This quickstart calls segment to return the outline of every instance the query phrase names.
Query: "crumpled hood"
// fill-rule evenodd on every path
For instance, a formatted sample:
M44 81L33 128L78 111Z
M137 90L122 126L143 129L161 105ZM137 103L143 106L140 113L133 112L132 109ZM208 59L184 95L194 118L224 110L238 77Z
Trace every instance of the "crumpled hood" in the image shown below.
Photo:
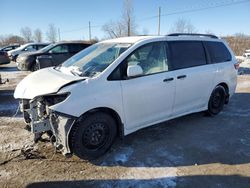
M63 73L54 69L55 68L51 67L49 68L42 69L40 70L32 73L25 77L17 86L14 93L14 98L19 99L33 99L34 97L43 95L47 94L56 93L59 89L65 85L70 83L73 82L86 79L87 78L75 76Z

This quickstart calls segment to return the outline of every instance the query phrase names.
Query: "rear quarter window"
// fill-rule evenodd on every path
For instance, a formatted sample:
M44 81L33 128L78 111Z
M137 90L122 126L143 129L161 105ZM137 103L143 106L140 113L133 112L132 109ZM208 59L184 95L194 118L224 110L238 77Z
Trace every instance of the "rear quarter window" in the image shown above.
M204 47L203 48L203 43L200 41L169 41L168 44L170 56L170 62L173 70L179 69L192 67L204 65L206 64L206 57Z
M224 62L231 61L232 57L229 51L225 45L221 42L217 42L207 41L208 42L204 42L210 57L211 61L211 63L220 63Z

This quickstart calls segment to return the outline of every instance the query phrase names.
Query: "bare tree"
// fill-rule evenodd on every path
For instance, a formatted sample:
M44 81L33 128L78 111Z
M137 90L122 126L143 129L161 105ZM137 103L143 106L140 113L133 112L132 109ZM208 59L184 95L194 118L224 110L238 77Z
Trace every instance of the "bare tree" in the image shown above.
M241 56L241 54L242 56L245 50L250 48L250 36L246 35L242 33L236 33L235 35L231 36L221 37L223 38L227 41L232 50L234 51L235 55Z
M12 44L17 44L15 43L20 44L24 44L25 42L24 38L21 37L16 35L8 35L6 36L0 36L0 46L3 47L1 46L6 46Z
M33 35L34 41L38 42L42 42L42 31L38 28L35 30L34 31Z
M103 26L102 28L104 32L108 35L108 38L115 38L123 36L125 36L124 30L124 26L119 22L115 22L111 21L109 22L104 25Z
M124 36L128 36L135 35L136 33L136 28L135 19L133 11L132 0L124 0L123 5L123 12L121 16L121 19L117 21L111 21L105 24L102 28L105 33L106 33L108 38L115 38Z
M174 24L171 30L171 32L186 33L193 33L197 32L196 28L192 25L190 21L182 18L180 19L178 19Z
M132 4L132 0L124 0L123 4L123 8L122 23L126 28L126 35L129 36L134 35L135 33L136 26L135 22L135 18Z
M54 24L49 24L48 29L46 34L47 36L48 41L53 42L53 43L57 41L57 30Z
M28 27L27 26L22 28L21 28L20 32L26 43L27 42L31 42L32 40L32 30Z

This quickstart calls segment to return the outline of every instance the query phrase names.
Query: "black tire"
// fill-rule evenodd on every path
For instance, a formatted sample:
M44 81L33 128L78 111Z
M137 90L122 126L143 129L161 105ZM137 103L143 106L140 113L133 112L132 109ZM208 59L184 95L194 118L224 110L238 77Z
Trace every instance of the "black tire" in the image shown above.
M39 70L40 69L39 65L35 62L35 64L34 62L29 70L33 72Z
M224 88L225 87L218 85L220 86L216 86L211 95L209 101L208 105L208 109L207 111L209 115L216 115L222 111L225 103L226 97L226 92Z
M113 143L117 134L117 126L115 121L110 115L100 112L95 113L79 119L73 126L71 130L69 140L71 149L75 155L82 159L87 159L89 160L97 158L104 154L111 146Z

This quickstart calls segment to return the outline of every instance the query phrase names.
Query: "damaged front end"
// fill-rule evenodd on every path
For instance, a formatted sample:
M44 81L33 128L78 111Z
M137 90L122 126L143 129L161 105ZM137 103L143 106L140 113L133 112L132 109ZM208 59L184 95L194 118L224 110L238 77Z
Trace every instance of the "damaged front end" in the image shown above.
M41 137L44 133L48 133L54 146L59 150L65 155L71 153L70 148L68 142L68 136L71 128L76 118L62 113L51 110L50 107L56 104L63 102L69 95L69 93L63 93L65 94L60 94L41 96L35 98L31 100L23 99L20 102L20 108L23 113L26 124L30 126L30 130L34 135L34 141L37 142Z

